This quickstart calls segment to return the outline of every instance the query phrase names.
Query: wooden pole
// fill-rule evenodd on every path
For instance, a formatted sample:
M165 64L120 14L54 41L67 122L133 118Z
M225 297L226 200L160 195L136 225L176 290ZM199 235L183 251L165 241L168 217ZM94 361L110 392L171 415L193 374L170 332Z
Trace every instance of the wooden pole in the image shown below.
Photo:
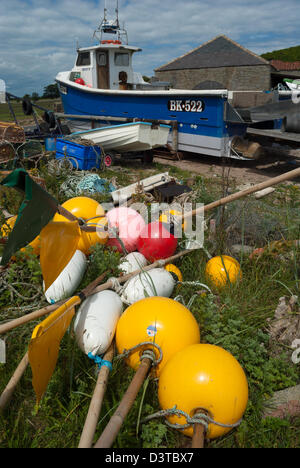
M103 400L107 385L110 369L106 366L102 366L98 374L97 380L95 388L85 423L81 436L78 448L92 448L93 440L102 406ZM114 344L111 345L105 354L103 358L105 360L111 362L113 358L114 352Z
M206 430L204 425L200 423L195 423L194 426L192 441L191 448L204 448L205 436ZM203 410L199 411L198 410L195 414L199 413L203 414Z
M193 435L191 448L204 448L204 441L205 429L203 425L201 424L195 424L194 426L194 430Z
M181 217L185 219L194 215L200 214L210 210L226 204L237 200L251 194L272 186L277 185L283 182L300 176L300 168L287 172L279 176L275 177L246 189L230 195L202 207L194 210L187 213Z
M39 318L45 315L54 311L70 299L66 299L56 303L52 305L47 306L31 313L18 318L4 324L0 326L0 335L5 333L15 328L28 322ZM82 292L84 296L88 297L94 289L105 277L109 272L108 270L102 274L86 287Z
M20 362L9 382L1 395L0 400L0 411L3 411L9 403L14 392L16 387L24 373L28 365L29 361L28 357L28 353L26 353Z
M109 422L97 442L94 446L94 448L110 448L118 434L119 431L127 415L131 408L142 385L150 369L152 364L152 360L147 357L143 358L139 367L133 378L117 409L111 418Z

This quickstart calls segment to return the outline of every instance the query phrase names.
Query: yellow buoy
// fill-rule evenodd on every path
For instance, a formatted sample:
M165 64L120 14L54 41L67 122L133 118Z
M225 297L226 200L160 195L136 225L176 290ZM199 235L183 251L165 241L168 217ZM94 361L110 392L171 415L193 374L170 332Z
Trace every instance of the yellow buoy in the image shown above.
M183 277L181 271L173 264L167 264L164 268L171 273L174 274L177 280L177 281L181 282L183 281Z
M172 355L191 344L200 343L200 332L198 324L196 320L190 311L180 303L172 299L164 297L155 296L143 299L133 304L125 310L118 323L116 331L116 343L119 354L140 344L141 346L130 354L126 361L129 366L136 370L140 364L140 357L145 349L152 349L158 358L159 354L156 348L149 345L142 345L145 342L152 342L161 347L163 355L161 362L154 369L154 373L158 376Z
M238 261L232 257L226 255L222 255L211 258L207 263L205 271L205 275L207 280L212 282L215 286L219 287L223 287L227 284L234 284L237 280L242 278L242 273L240 265Z
M177 409L182 411L192 417L199 411L205 413L216 422L228 426L234 426L239 422L245 412L248 400L248 385L245 373L236 359L227 351L217 346L208 344L195 344L180 351L170 359L161 372L158 389L158 397L160 405L163 410L170 409L176 405ZM222 436L230 431L232 427L223 427L209 422L206 437L212 439ZM168 416L169 423L183 425L187 422L184 416ZM183 430L184 435L193 437L193 425Z
M179 211L172 209L162 213L159 218L159 221L165 223L169 223L173 221L176 222L177 222L178 219L178 224L182 219L182 213ZM185 221L181 223L182 227L182 230L184 230L186 225L186 221Z
M68 200L61 206L78 218L84 219L85 221L95 217L103 217L105 213L101 205L95 200L91 198L83 196L78 196L80 197L75 197ZM54 215L53 221L57 222L62 221L66 221L65 217L58 214L58 213Z
M97 226L97 232L88 232L81 230L80 234L80 238L78 244L77 249L82 251L84 254L89 255L91 252L91 247L96 244L100 244L105 245L108 239L108 232L101 231L101 227L105 227L107 224L107 219L104 217L98 217L87 222L87 226Z
M1 226L1 235L4 237L8 237L14 226L17 218L17 214L7 219L5 224ZM35 255L39 256L40 252L40 238L38 235L33 241L28 244L32 248ZM22 248L21 251L24 252L26 251L26 248Z

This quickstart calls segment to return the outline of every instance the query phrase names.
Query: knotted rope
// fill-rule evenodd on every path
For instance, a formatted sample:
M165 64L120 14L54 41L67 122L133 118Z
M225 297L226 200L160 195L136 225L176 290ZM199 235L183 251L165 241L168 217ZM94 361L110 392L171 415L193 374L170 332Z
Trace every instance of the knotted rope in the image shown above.
M173 408L162 410L146 417L141 421L144 423L156 418L172 416L176 415L180 417L183 416L186 420L186 424L171 423L167 420L165 421L168 426L172 428L181 430L186 429L196 424L202 424L207 431L209 424L214 424L221 427L231 429L237 427L242 423L242 419L233 424L227 424L221 423L216 421L212 418L206 413L197 413L192 417L185 412L177 408L176 404Z

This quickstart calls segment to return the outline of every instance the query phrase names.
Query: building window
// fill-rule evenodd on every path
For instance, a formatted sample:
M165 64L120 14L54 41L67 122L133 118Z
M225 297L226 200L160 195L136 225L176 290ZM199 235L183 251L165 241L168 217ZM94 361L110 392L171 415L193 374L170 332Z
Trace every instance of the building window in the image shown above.
M115 65L118 66L129 66L129 54L125 53L115 53Z
M90 53L88 52L80 52L77 59L76 66L89 66L91 64L90 57Z

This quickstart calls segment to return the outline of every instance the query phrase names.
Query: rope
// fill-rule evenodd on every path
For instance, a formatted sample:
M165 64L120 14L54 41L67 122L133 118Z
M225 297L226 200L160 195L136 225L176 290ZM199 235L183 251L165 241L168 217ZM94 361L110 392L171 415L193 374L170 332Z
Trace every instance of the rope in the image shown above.
M206 285L200 282L196 281L183 281L185 282L178 281L178 284L182 285L199 286L203 287L207 290L212 294L213 294L210 288Z
M97 355L94 356L91 352L89 354L88 352L88 357L95 362L95 363L98 367L99 371L100 370L102 366L107 366L111 372L112 368L112 363L109 361L105 360L99 356Z
M233 424L227 424L221 423L216 421L205 413L198 413L191 417L190 415L179 409L178 410L175 404L173 408L162 410L158 412L148 416L142 420L142 423L148 422L150 420L161 417L166 417L175 415L180 417L182 416L186 418L186 424L179 424L177 423L173 424L166 420L167 425L172 428L181 430L186 429L196 424L202 424L205 428L207 430L209 424L214 424L224 428L228 428L232 429L237 427L242 423L242 419Z
M147 358L151 359L153 362L153 366L157 366L162 360L163 356L162 350L159 345L153 342L143 342L127 350L125 348L122 353L115 357L117 358L115 359L128 358L130 354L136 351L139 347L150 345L154 347L159 351L159 356L157 360L155 355L154 351L153 351L149 349L144 350L142 355L140 359Z
M195 294L191 296L188 303L186 304L184 299L182 295L179 295L174 298L174 300L175 300L182 303L183 305L189 309L192 305L195 299L196 298L200 295L199 294ZM210 288L206 285L200 282L196 281L189 281L181 282L179 280L177 284L183 285L200 286L204 288L209 291L210 294L213 294Z
M62 184L59 191L63 193L67 196L78 196L84 192L92 194L99 193L109 193L116 190L115 186L105 179L101 179L97 174L93 174L82 171L82 172L74 174L68 177Z
M118 293L123 289L119 282L118 278L114 277L110 277L108 281L110 281L112 284L111 289L115 290Z

